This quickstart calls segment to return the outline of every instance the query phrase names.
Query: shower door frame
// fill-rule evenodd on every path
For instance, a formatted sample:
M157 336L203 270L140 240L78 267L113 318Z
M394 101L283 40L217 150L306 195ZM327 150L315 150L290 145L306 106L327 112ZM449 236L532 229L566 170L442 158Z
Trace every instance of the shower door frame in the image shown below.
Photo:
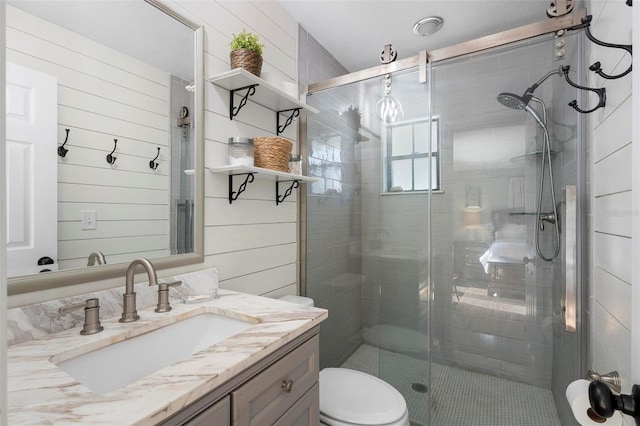
M426 61L433 63L466 55L476 53L493 48L556 32L582 28L581 19L587 15L587 9L578 9L570 14L534 23L442 48L431 51L423 51L416 55L387 64L374 67L308 85L302 96L308 96L317 92L405 70L416 67L426 67Z

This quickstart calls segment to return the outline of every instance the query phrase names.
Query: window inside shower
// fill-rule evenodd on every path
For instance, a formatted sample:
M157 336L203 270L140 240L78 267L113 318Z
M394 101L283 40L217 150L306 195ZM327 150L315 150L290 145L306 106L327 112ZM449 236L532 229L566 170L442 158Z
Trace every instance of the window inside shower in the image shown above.
M319 178L318 190L308 190L304 201L305 251L303 262L307 295L329 311L329 318L321 326L321 368L339 366L360 370L382 378L401 392L407 403L412 424L442 426L572 425L564 391L569 382L582 376L581 334L565 332L561 314L565 278L564 233L559 258L549 263L537 257L534 242L543 132L528 113L506 108L495 99L500 92L520 93L548 72L564 64L580 70L580 36L568 36L565 60L554 60L554 37L544 37L432 65L427 84L419 84L418 69L393 74L393 96L403 105L403 122L385 126L376 116L375 107L384 75L311 94L306 101L321 113L307 118L305 148L309 174ZM576 91L557 76L540 86L535 94L546 103L560 224L564 223L564 188L576 185L581 192L585 144L579 143L583 118L566 104L576 98ZM328 136L340 154L322 159L316 154ZM340 121L346 110L358 109L360 118L355 129ZM540 234L540 245L548 253L555 240L549 228ZM388 196L385 192L398 185L412 196ZM433 148L425 153L419 135L426 133ZM552 209L549 194L543 197L542 211ZM431 177L432 191L417 176ZM431 120L432 134L420 127ZM328 190L339 185L341 192Z
M401 122L387 125L384 131L383 143L386 149L386 154L384 160L384 191L389 192L405 192L424 191L431 189L436 191L441 189L439 179L439 119L435 117ZM431 130L431 139L428 137ZM430 180L429 171L432 175Z

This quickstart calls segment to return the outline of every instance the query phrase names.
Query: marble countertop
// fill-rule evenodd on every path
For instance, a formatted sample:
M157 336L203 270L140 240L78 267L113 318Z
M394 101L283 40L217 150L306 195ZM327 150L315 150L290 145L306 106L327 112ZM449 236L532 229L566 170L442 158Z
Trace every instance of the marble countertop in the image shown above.
M316 326L327 317L327 311L272 299L219 289L219 298L200 304L172 303L173 311L166 313L155 313L153 307L138 311L141 320L131 323L119 323L119 316L101 321L105 331L93 335L85 336L79 334L80 327L8 347L8 419L10 425L64 425L68 424L115 425L143 425L154 424L172 415L282 346ZM102 394L94 393L52 363L51 359L70 358L202 313L215 313L256 323L250 328L197 353L187 359L160 370L118 390ZM141 353L140 357L151 357L153 353Z

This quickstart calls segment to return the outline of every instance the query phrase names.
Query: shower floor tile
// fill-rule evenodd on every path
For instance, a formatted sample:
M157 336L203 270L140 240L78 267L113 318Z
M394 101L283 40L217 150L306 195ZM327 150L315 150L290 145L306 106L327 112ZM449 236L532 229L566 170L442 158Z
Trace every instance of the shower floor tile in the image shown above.
M432 367L432 375L431 426L561 426L556 411L551 391L533 386L515 382L509 380L434 363ZM407 402L409 408L411 423L417 425L429 425L429 417L427 399L429 393L422 393L412 389L412 383L420 383L428 385L428 362L368 345L361 345L358 349L342 366L371 374L388 382L401 392Z

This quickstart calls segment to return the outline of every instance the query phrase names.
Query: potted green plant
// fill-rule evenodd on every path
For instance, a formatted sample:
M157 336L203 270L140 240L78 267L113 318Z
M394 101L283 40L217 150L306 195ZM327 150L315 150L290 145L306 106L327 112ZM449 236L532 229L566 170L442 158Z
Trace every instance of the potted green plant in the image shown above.
M231 50L230 55L231 69L243 68L255 75L259 77L261 72L262 62L262 53L264 45L260 44L258 36L244 29L238 35L234 34L230 43Z

